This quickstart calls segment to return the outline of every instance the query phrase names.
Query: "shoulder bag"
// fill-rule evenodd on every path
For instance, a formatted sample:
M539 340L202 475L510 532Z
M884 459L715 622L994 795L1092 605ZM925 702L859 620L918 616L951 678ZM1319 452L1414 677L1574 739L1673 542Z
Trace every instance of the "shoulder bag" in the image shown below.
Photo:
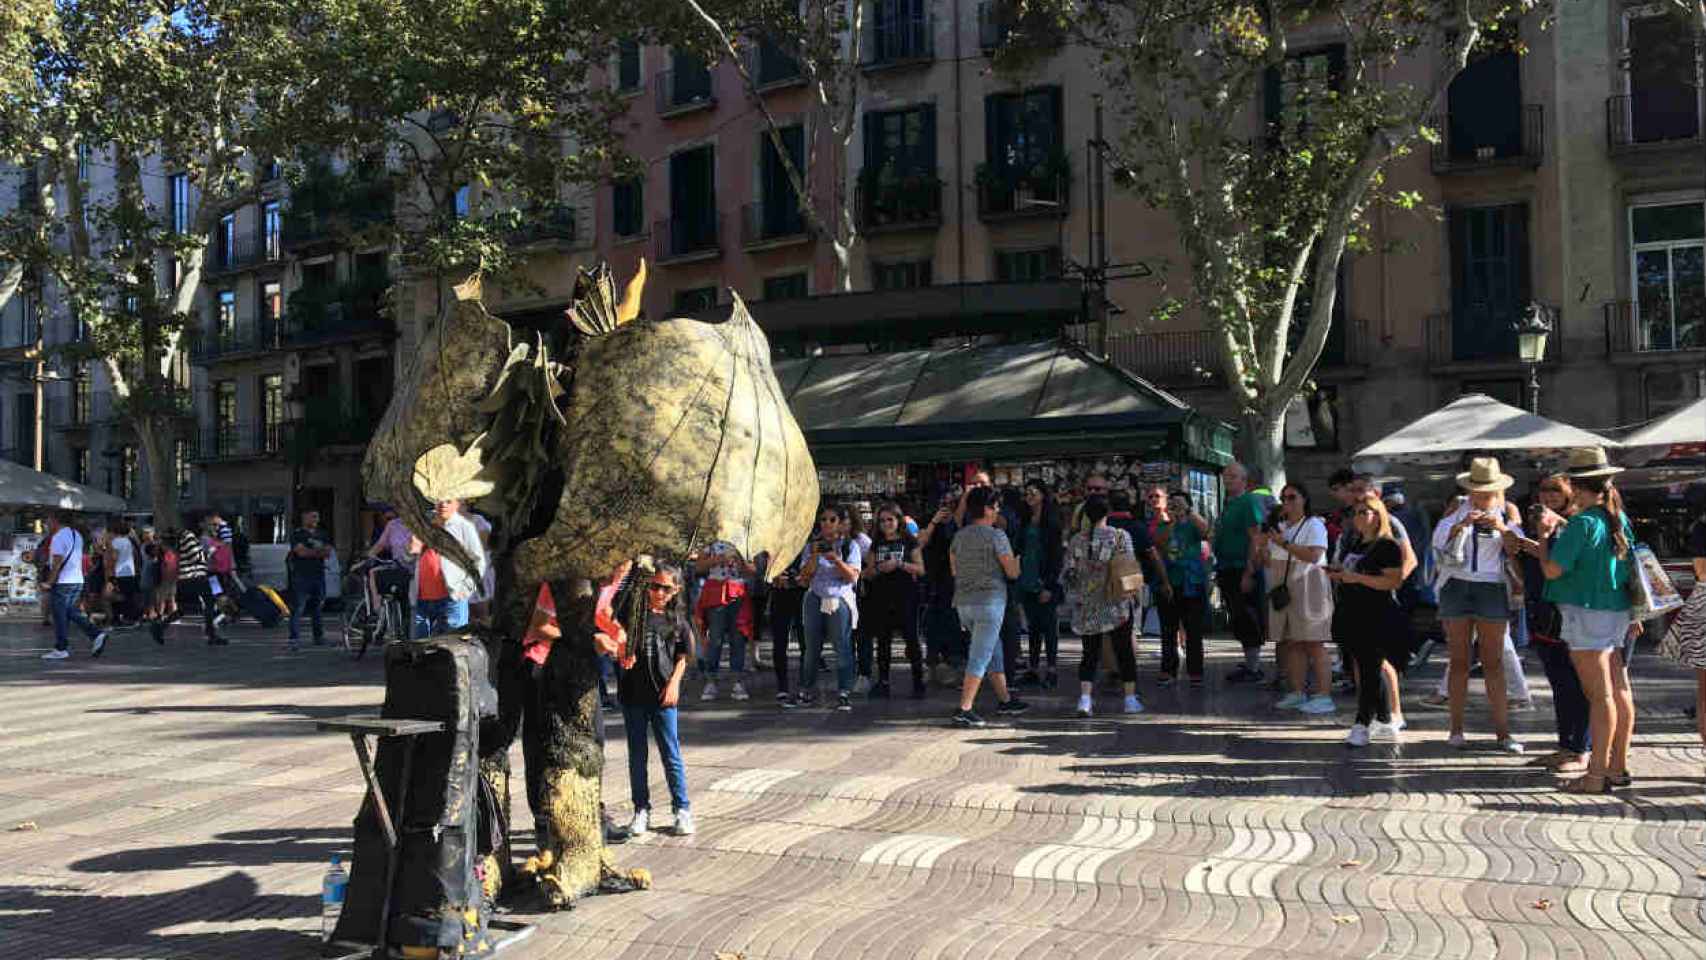
M1135 557L1122 550L1122 545L1130 547L1129 534L1116 528L1116 538L1112 555L1108 561L1106 570L1105 595L1109 602L1118 603L1131 599L1139 593L1144 583L1141 566Z
M1289 582L1294 558L1288 550L1285 571L1280 583L1271 589L1268 594L1270 605L1274 611L1284 611L1290 604L1292 600ZM1306 517L1301 520L1293 531L1288 543L1294 544L1303 527L1310 518Z

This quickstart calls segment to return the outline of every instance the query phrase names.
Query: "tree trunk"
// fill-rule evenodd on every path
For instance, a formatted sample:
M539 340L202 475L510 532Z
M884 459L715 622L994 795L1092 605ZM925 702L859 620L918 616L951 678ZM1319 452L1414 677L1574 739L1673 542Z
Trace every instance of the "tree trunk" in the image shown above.
M1285 465L1285 420L1283 412L1278 415L1248 413L1244 415L1240 439L1244 465L1260 470L1266 486L1277 493L1287 479Z
M175 529L180 525L179 500L176 479L173 437L162 421L154 415L133 415L130 419L146 458L149 479L150 499L154 525L159 530Z

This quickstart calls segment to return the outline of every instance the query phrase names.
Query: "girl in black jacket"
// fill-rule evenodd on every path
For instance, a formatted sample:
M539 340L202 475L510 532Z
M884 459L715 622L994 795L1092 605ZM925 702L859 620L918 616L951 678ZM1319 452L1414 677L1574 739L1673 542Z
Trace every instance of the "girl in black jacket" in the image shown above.
M1060 579L1064 553L1064 537L1058 509L1048 482L1034 478L1026 481L1024 488L1024 509L1018 534L1013 540L1013 547L1021 557L1021 574L1017 583L1029 633L1029 671L1020 682L1040 683L1051 690L1057 684L1058 626L1057 608L1061 598ZM1039 678L1038 671L1046 656L1046 672Z

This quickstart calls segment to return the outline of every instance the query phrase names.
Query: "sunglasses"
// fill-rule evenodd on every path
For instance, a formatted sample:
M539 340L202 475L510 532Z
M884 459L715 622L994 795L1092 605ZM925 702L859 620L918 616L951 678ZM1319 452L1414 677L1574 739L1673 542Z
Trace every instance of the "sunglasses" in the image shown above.
M647 590L654 592L668 592L676 590L675 584L653 582L647 585Z

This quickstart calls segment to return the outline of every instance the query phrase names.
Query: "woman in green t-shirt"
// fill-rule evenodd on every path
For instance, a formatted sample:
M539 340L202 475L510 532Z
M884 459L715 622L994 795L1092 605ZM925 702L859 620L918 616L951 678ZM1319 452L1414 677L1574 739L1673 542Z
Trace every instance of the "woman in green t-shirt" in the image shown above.
M1569 470L1576 512L1554 543L1522 539L1519 548L1537 557L1547 580L1545 598L1558 606L1561 616L1561 639L1567 644L1590 708L1591 751L1587 773L1564 786L1571 793L1602 793L1630 782L1627 759L1634 723L1634 700L1621 650L1629 634L1640 627L1631 623L1626 588L1632 569L1630 560L1632 531L1613 479L1622 469L1609 465L1601 448L1572 451Z

